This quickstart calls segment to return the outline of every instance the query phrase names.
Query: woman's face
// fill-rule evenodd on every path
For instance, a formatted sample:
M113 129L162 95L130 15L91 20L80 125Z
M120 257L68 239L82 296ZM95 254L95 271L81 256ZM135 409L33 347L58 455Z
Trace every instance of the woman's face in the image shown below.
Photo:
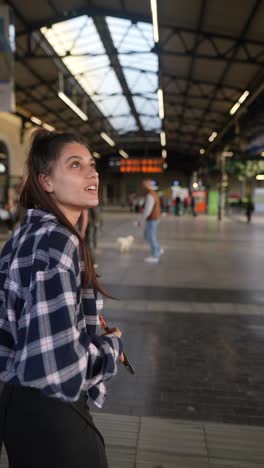
M52 170L51 174L47 176L42 175L40 179L41 184L45 191L52 195L57 205L68 218L71 213L79 213L85 208L97 206L99 201L98 196L99 179L94 160L87 148L78 142L66 144L63 148L59 157Z

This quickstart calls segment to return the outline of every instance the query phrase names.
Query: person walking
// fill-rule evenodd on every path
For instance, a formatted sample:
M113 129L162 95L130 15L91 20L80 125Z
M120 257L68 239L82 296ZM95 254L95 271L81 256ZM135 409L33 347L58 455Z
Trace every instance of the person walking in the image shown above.
M157 228L160 221L160 215L161 211L160 206L160 201L157 193L153 190L152 183L151 179L145 179L142 183L143 188L145 193L145 200L143 216L145 223L144 235L145 239L149 242L151 250L151 256L145 258L144 261L148 263L159 263L160 256L164 253L164 249L160 247L157 238Z
M251 195L250 195L247 202L246 207L246 213L247 223L249 223L251 222L252 214L255 208L254 204L252 200Z
M23 221L4 246L0 258L0 378L4 385L0 400L0 434L5 444L11 468L108 468L103 438L93 421L88 406L92 402L99 407L103 405L106 395L105 382L116 374L118 361L123 362L121 331L117 328L110 329L107 333L102 333L99 314L102 308L102 295L104 291L99 284L87 246L75 226L82 211L98 205L98 188L99 182L95 162L83 141L73 134L52 132L42 129L35 133L27 161L28 175L20 197L21 205L27 210Z
M197 215L196 208L196 203L195 198L192 192L190 194L190 202L191 212L194 217L198 216Z

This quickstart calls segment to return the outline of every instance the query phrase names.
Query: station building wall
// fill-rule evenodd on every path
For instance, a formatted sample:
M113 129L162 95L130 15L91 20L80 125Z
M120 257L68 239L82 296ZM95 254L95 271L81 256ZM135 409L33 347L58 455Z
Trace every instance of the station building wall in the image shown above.
M25 141L21 142L21 130L22 122L20 118L12 114L8 113L0 112L0 141L4 143L7 147L9 155L9 173L10 177L18 177L23 175L24 171L24 167L26 155L25 150Z
M0 143L7 149L8 157L8 164L7 183L6 178L3 174L0 178L0 201L1 205L7 202L11 210L16 201L18 192L18 188L21 184L22 179L25 174L25 162L28 150L30 136L35 127L31 127L22 131L22 120L17 116L13 114L4 112L0 112ZM7 190L3 188L3 185L7 185Z

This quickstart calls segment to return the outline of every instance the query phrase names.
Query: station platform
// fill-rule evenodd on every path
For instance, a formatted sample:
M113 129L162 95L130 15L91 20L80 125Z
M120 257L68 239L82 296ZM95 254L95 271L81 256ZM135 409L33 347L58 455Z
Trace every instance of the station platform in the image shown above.
M146 264L143 258L149 255L149 247L143 239L143 228L136 225L140 215L123 211L103 211L103 230L99 236L96 260L102 285L118 300L105 299L104 315L109 326L117 326L122 330L125 350L136 371L133 377L121 365L117 377L108 383L108 398L103 410L92 409L95 420L105 438L111 468L264 468L264 376L263 372L264 352L264 250L263 221L256 219L249 225L242 219L225 219L221 222L209 216L185 217L163 216L159 228L159 241L165 252L158 264ZM117 236L135 236L131 251L121 254L116 242ZM3 452L0 468L8 468L6 456Z

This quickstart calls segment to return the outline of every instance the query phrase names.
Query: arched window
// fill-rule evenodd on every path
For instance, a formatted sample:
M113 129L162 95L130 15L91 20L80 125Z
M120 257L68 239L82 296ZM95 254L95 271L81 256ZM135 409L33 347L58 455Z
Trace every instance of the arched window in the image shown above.
M1 141L0 142L0 202L1 206L4 206L8 201L8 191L9 171L9 154L8 149L5 143Z

